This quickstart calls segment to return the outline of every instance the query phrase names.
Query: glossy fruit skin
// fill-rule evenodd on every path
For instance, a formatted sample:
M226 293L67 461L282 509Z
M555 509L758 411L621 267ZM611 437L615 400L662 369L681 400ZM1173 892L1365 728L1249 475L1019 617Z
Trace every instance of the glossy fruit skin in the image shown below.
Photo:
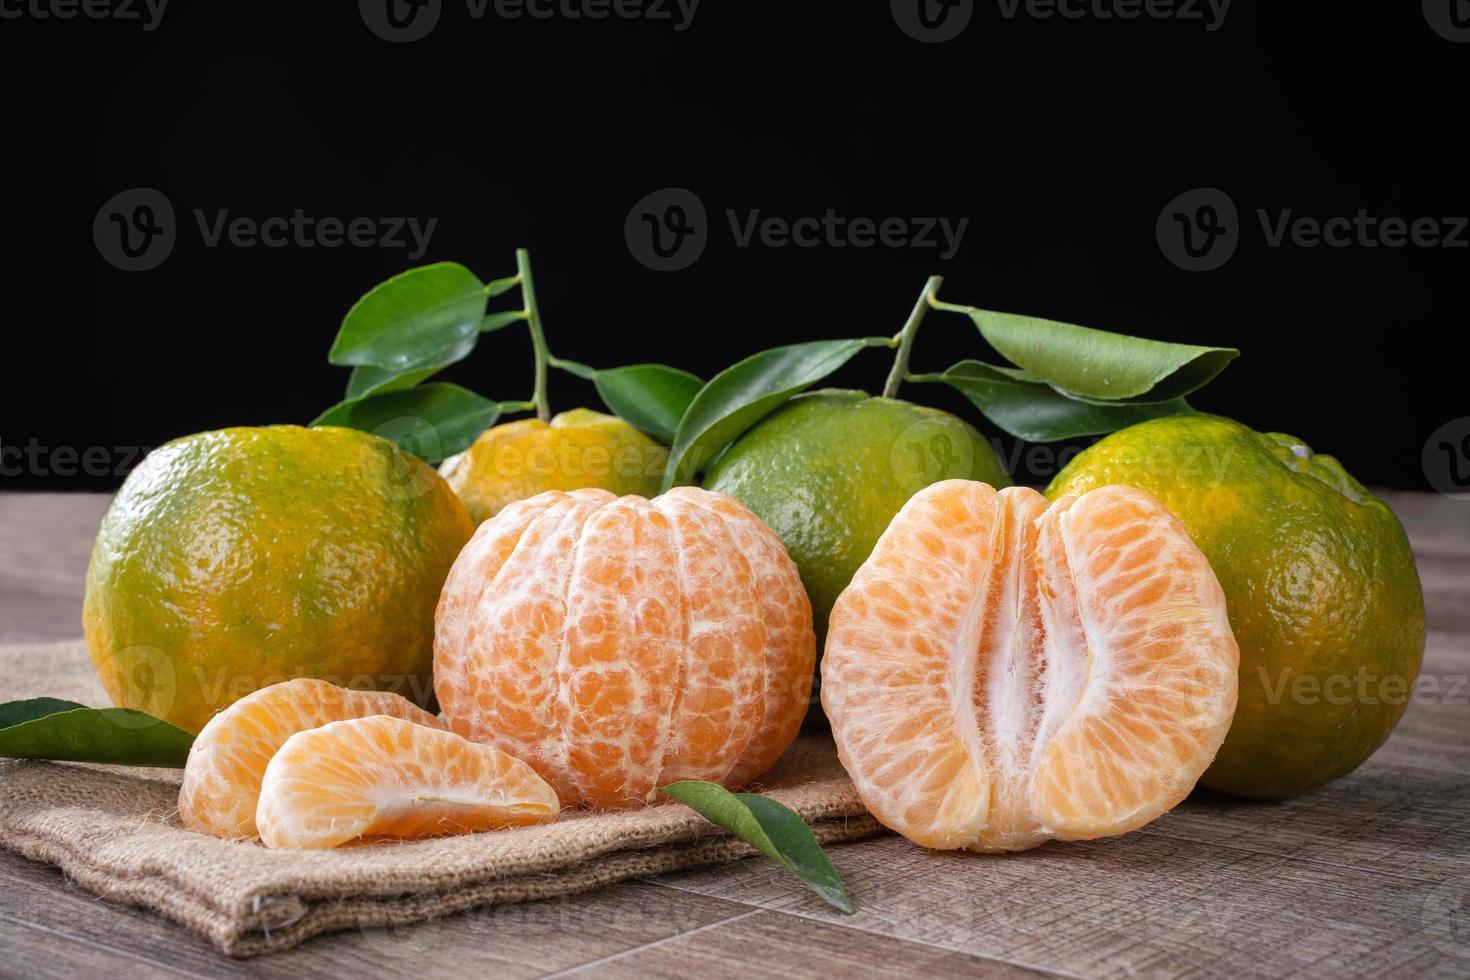
M581 408L557 414L549 423L538 419L523 419L492 427L481 434L469 449L441 463L440 472L465 505L476 524L487 520L509 504L548 490L604 489L619 495L652 496L658 494L668 458L667 448L620 418Z
M350 429L276 426L210 431L178 439L153 452L130 474L104 518L89 565L83 621L87 644L100 679L116 704L148 712L197 733L214 713L254 690L294 677L319 677L347 686L395 690L424 705L430 696L433 610L445 575L474 528L462 505L433 469L380 437Z
M777 533L797 565L811 600L819 650L823 644L832 607L894 516L915 492L944 479L970 479L1003 488L1011 483L992 445L969 423L940 410L852 390L828 389L797 396L742 436L712 465L702 485L739 499Z
M1259 433L1223 417L1193 413L1149 421L1110 435L1072 460L1045 490L1049 499L1115 482L1138 486L1158 496L1181 519L1213 566L1227 597L1230 618L1241 652L1239 703L1227 740L1201 783L1223 792L1253 798L1285 798L1337 779L1361 765L1387 738L1404 711L1420 667L1425 638L1422 591L1408 539L1393 512L1345 472L1334 457L1312 453L1302 441L1281 433Z
M743 786L766 772L795 738L808 707L815 656L810 607L796 570L775 535L735 499L697 488L680 487L652 500L589 488L547 492L513 504L480 527L457 561L445 584L436 620L435 688L452 730L523 760L555 787L565 806L636 807L655 801L657 787L685 778Z

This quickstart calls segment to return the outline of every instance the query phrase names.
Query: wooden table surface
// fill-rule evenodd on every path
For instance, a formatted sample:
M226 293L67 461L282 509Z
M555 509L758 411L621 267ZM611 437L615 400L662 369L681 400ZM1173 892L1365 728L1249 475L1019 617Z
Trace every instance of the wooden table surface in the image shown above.
M418 978L586 976L823 977L952 975L1470 977L1470 502L1424 494L1391 494L1416 548L1430 614L1423 682L1393 738L1358 772L1322 790L1280 805L1240 803L1202 792L1145 829L1112 841L1048 845L1026 854L998 857L928 853L891 835L829 849L860 911L849 917L830 911L763 859L620 885L577 897L528 905L491 907L416 927L327 935L280 954L237 962L154 914L106 903L67 882L57 870L0 851L0 976L156 975L312 976L343 974ZM76 637L86 560L106 496L0 494L0 642Z

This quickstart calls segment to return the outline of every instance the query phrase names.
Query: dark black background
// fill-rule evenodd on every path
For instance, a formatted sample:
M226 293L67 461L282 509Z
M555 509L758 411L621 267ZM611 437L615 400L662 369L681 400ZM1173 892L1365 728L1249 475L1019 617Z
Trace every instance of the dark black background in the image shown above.
M995 0L980 0L966 33L947 44L919 44L899 30L886 4L704 1L686 32L663 20L472 20L462 0L447 0L438 28L421 42L393 45L372 35L352 3L172 3L153 32L123 21L0 19L0 77L6 93L3 356L0 443L46 447L146 447L206 427L308 420L338 398L346 373L324 361L339 318L367 287L412 264L403 249L204 247L192 211L228 209L232 216L438 217L427 260L461 260L486 278L511 274L515 246L530 247L553 350L600 367L653 359L708 375L754 349L802 339L893 333L929 273L944 273L946 299L1179 341L1235 345L1245 354L1194 403L1262 428L1294 432L1371 484L1423 489L1420 450L1435 427L1466 412L1462 378L1466 249L1267 248L1255 209L1310 215L1446 216L1470 214L1464 182L1464 88L1470 50L1431 31L1418 4L1235 3L1217 32L1198 21L1003 18ZM778 216L970 217L961 253L946 263L931 249L737 248L724 209ZM635 262L623 240L623 219L640 196L669 185L693 188L711 211L711 245L690 269L658 274ZM1203 185L1226 189L1243 214L1243 244L1223 269L1191 274L1169 264L1155 242L1155 217L1175 194ZM154 271L122 273L99 257L90 228L103 201L135 185L162 189L179 213L179 244ZM530 347L520 331L497 333L447 376L500 399L529 395ZM927 371L987 350L963 318L933 315L919 339L914 366ZM57 475L53 453L3 485L44 489L113 487L116 475ZM887 352L865 352L836 381L876 390L888 369ZM557 375L551 393L558 409L596 399L585 383ZM983 423L954 393L918 385L905 392Z

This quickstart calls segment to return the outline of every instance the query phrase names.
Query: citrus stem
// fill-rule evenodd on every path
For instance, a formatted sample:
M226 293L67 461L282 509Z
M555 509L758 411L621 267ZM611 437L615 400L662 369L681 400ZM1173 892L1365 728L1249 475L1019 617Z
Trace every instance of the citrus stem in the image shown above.
M942 281L941 276L932 276L927 281L921 294L904 326L896 338L898 342L898 349L893 365L882 392L884 398L894 398L907 372L914 339L920 324L931 307L931 301Z
M532 276L529 255L527 249L517 249L516 253L518 272L527 321L533 346L535 373L532 401L535 406L537 417L543 421L550 419L549 400L547 390L548 365L552 358L545 338Z
M937 296L931 296L929 301L932 308L938 310L958 313L963 314L968 314L975 312L975 308L971 306L943 302L937 299Z

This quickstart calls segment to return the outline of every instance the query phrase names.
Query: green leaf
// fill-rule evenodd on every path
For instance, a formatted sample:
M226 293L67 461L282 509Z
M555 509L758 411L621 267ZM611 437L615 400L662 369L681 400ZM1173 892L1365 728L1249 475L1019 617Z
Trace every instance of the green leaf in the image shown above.
M891 346L888 337L816 341L779 347L757 353L718 373L695 395L679 423L674 438L669 468L664 481L664 489L689 482L726 446L792 396L830 375L866 346Z
M704 385L703 380L688 372L658 364L638 364L595 372L593 379L598 392L605 404L618 416L653 437L667 444L673 441L680 421L694 398Z
M0 718L33 717L8 724L0 730L0 757L182 768L195 736L173 725L140 711L121 708L96 709L79 706L58 710L49 708L72 703L43 698L0 705Z
M1155 403L1115 402L1111 404L1078 400L1061 393L1026 370L996 366L973 360L956 363L940 375L911 375L908 380L944 382L959 390L993 423L1011 435L1033 442L1045 442L1111 432L1153 418L1190 411L1188 404L1181 398Z
M77 702L47 697L0 703L0 729L55 713L85 707Z
M451 348L444 351L421 366L398 370L368 365L358 365L351 371L345 396L350 399L381 392L404 390L415 386L452 364L461 360L473 351L477 337L472 335Z
M845 913L852 914L853 908L840 877L822 850L808 825L790 809L764 796L745 793L732 793L715 783L687 780L661 787L659 791L687 805L707 819L749 843L806 884L826 902Z
M343 401L329 409L312 422L313 426L341 426L378 434L432 464L465 449L500 416L501 405L457 385L443 382L437 382L401 391L392 391Z
M329 353L329 362L339 365L371 365L398 371L425 366L479 333L487 302L486 286L465 266L447 262L415 268L389 279L362 297L347 314Z
M1039 379L1071 395L1094 400L1114 401L1136 399L1159 403L1170 402L1197 390L1221 372L1239 353L1237 349L1167 343L1049 320L938 303L939 307L968 314L988 343L1007 358Z

